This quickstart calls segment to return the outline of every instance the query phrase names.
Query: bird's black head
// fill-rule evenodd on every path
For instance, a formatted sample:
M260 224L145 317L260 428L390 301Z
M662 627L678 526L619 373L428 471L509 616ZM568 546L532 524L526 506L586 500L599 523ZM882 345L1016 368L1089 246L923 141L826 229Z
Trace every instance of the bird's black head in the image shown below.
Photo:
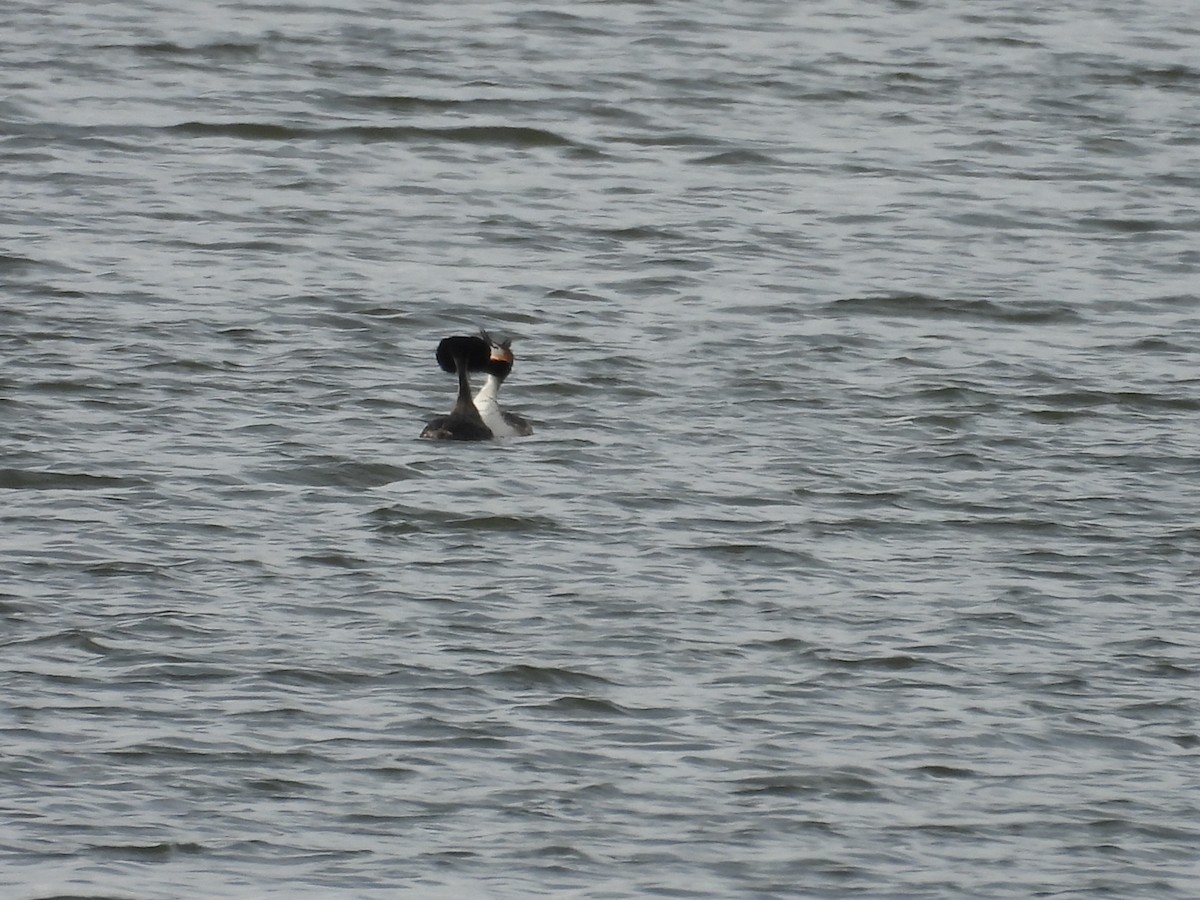
M477 336L465 336L461 335L444 338L437 347L436 356L439 366L446 372L453 373L457 371L456 360L463 360L468 371L487 371L490 363L492 349L489 341Z

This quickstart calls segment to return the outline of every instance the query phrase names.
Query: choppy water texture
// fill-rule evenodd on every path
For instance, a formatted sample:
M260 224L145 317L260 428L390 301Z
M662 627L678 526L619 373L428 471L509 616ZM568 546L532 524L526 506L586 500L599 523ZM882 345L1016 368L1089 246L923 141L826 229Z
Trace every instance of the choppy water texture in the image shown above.
M1200 27L1188 3L963 4L950 2L449 4L6 2L0 10L0 609L2 661L0 880L6 898L585 897L1192 898L1200 876L1200 566L1200 303ZM518 359L504 396L537 427L534 438L497 445L441 445L415 440L426 419L448 411L455 386L432 359L437 339L482 325L513 336Z

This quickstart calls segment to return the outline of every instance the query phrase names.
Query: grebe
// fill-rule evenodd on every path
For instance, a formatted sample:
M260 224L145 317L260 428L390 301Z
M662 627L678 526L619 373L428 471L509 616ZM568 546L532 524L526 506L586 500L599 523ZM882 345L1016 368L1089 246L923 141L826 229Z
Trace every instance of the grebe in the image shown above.
M487 363L481 368L487 375L485 383L475 395L474 404L482 420L496 438L527 436L534 432L530 423L521 416L502 410L498 405L497 398L501 385L512 369L514 357L512 352L510 338L497 343L486 331L480 331L480 338L488 344L490 353Z
M419 437L438 440L479 440L530 435L534 429L524 418L500 409L496 398L501 385L512 369L513 359L510 340L496 342L482 329L479 336L456 336L445 338L439 343L436 354L439 365L444 371L457 373L459 385L455 406L449 415L436 418L429 422ZM487 374L485 383L472 400L468 373L481 371Z
M449 415L437 417L429 422L419 436L426 439L475 441L492 439L493 435L491 430L484 422L471 397L469 377L469 370L479 371L490 364L491 344L480 337L466 336L454 336L443 339L438 345L436 357L441 369L458 375L458 392L455 404Z

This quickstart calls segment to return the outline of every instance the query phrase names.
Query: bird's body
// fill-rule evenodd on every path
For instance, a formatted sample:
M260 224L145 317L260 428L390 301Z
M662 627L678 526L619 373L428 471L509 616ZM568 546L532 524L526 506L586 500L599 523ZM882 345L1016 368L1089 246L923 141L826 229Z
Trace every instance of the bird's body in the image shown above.
M531 425L522 417L500 408L497 397L501 385L511 366L511 361L497 361L493 356L484 384L474 396L474 404L482 420L496 438L527 436L533 433Z

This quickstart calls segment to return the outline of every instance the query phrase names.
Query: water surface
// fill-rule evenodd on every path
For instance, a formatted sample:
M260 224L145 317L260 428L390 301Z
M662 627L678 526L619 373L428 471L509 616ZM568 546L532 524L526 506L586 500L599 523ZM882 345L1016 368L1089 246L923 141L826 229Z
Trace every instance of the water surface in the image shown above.
M1197 415L1200 33L1181 3L963 7L939 2L525 5L474 2L438 10L389 4L37 4L16 0L0 11L0 403L1 883L12 897L1098 897L1190 898L1199 871ZM449 410L454 384L433 362L438 339L482 326L512 336L518 361L503 396L537 428L528 440L458 447L417 441L424 420Z

